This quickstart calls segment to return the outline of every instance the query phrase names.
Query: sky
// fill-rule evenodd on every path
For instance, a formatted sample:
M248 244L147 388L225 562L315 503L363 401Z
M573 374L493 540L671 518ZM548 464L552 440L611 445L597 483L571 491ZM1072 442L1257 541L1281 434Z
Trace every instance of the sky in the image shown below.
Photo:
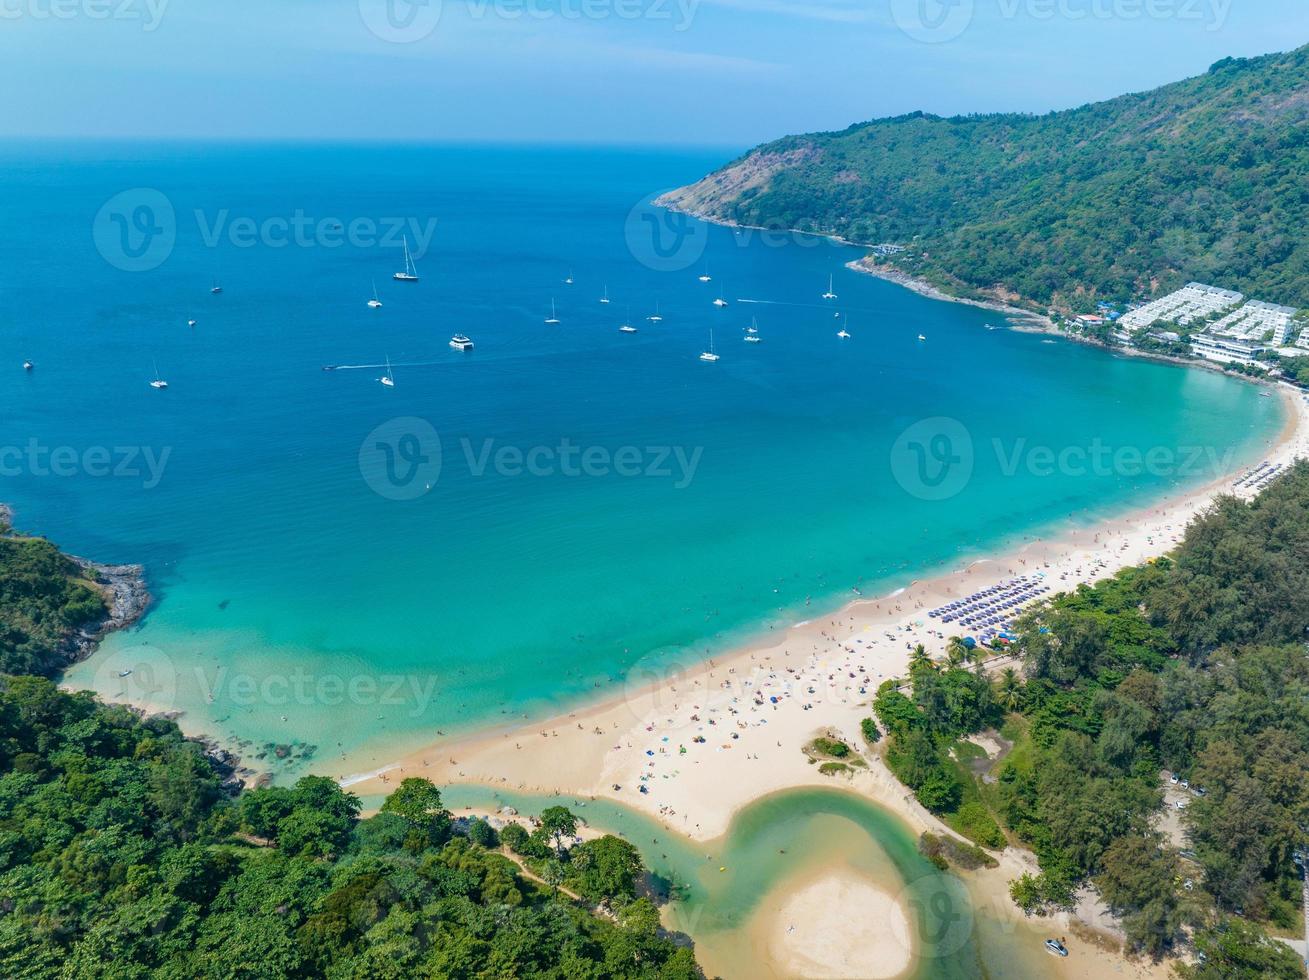
M1262 54L1309 43L1309 8L1303 0L418 0L0 0L0 137L434 140L746 146L789 133L843 128L854 122L921 109L940 114L1000 111L1042 112L1081 104L1199 74L1220 57Z

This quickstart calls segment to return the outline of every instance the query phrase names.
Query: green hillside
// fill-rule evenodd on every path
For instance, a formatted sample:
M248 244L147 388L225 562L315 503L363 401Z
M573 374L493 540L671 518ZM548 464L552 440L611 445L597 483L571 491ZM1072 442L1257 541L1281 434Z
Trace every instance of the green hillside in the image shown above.
M1309 46L1288 53L1218 62L1204 75L1150 91L1042 116L1010 114L941 118L920 113L859 124L841 132L791 136L760 147L699 182L665 196L660 202L712 218L752 225L838 234L853 241L909 245L891 264L958 292L1020 296L1034 303L1084 308L1091 299L1129 299L1158 294L1191 280L1209 281L1272 302L1309 306Z

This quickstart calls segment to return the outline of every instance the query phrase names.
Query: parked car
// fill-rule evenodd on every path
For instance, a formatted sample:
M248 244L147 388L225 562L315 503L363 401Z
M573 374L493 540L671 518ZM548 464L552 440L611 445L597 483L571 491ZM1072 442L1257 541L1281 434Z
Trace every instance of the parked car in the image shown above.
M1066 957L1070 954L1067 949L1060 941L1053 939L1047 939L1044 944L1047 950L1052 953L1061 957Z

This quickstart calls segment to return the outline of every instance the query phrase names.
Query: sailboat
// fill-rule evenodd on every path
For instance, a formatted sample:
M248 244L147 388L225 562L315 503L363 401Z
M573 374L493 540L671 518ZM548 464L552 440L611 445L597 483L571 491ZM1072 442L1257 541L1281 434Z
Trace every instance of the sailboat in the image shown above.
M604 288L604 292L602 296L599 301L602 304L609 304L610 300L607 289L607 283Z
M372 298L367 303L367 307L375 309L384 306L378 297L375 281L375 278L372 282L373 290Z
M552 297L551 304L551 315L544 322L547 324L557 324L561 321L558 319L554 300Z
M835 300L839 297L834 292L834 276L829 275L829 286L827 292L823 294L822 298L826 300Z
M216 276L210 290L211 294L220 294L224 290Z
M700 354L698 359L708 362L716 362L719 358L714 349L712 328L709 334L709 350Z
M574 285L574 277L571 269L568 275L563 282L567 285Z
M383 386L390 387L394 387L395 385L393 374L389 361L389 355L386 360L386 372L383 377L378 379Z
M634 333L638 332L636 327L630 323L630 307L628 311L628 316L624 323L619 327L619 331L625 333Z
M405 269L401 272L396 272L392 278L398 281L415 282L419 281L415 266L409 251L407 241L407 236L404 237L404 251Z
M720 308L728 306L728 301L726 301L722 294L722 290L720 288L720 296L713 301L713 305Z
M699 277L699 281L703 283L707 283L713 280L709 274L708 269L707 263L704 271Z
M752 324L747 330L744 338L747 343L758 343L762 340L758 333L757 322L757 318L752 318Z
M168 382L162 379L159 375L156 361L154 364L155 379L150 382L150 387L157 389L166 389L168 386Z
M838 338L844 339L848 339L852 336L848 331L843 328L837 334Z
M662 322L663 318L659 311L659 304L657 300L656 305L656 309L655 313L647 317L647 321L654 323Z
M197 325L197 321L193 318L187 320L188 327L193 328Z

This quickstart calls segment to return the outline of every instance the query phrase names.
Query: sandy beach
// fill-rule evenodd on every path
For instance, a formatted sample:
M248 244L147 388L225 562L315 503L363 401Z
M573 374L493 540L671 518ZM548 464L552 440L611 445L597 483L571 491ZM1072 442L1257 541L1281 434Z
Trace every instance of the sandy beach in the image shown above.
M763 638L725 657L634 670L623 693L585 709L522 727L443 741L365 771L337 773L342 784L361 794L384 793L404 776L421 774L440 784L471 783L537 794L564 794L609 798L653 816L669 830L700 841L721 837L738 809L767 794L794 787L833 784L801 751L816 734L828 732L861 746L859 725L880 682L905 674L909 652L918 642L940 656L952 631L927 616L928 609L1025 574L1049 586L1052 593L1071 589L1167 552L1179 542L1188 523L1222 494L1252 497L1254 489L1233 487L1239 474L1228 474L1204 486L1098 526L1071 531L1053 540L1034 539L1016 551L916 582L890 595L859 601ZM876 760L848 781L849 787L899 815L914 829L943 829ZM1269 390L1284 399L1289 421L1262 457L1272 465L1309 456L1309 405L1299 391L1283 386ZM1031 864L1030 856L1008 850L998 871L974 875L974 886L994 893L994 906L1009 905L1004 884ZM1125 969L1122 959L1112 955L1116 970Z

